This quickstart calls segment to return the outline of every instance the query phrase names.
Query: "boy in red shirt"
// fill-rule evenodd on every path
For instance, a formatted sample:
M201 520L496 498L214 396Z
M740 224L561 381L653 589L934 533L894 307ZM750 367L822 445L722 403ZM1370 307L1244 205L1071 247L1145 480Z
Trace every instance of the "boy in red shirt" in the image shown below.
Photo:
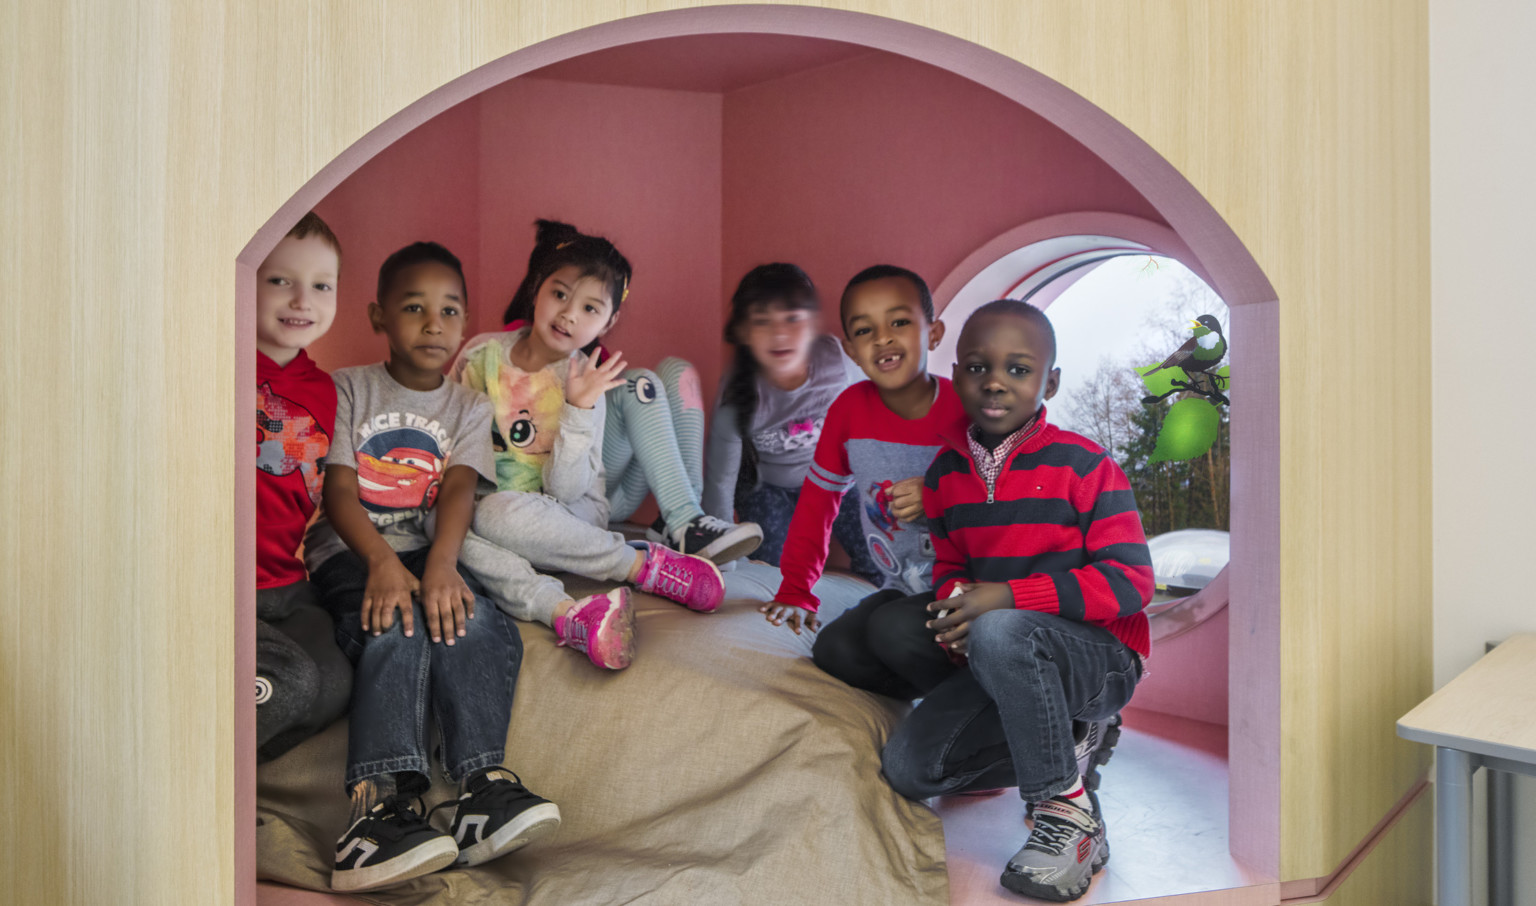
M945 675L937 684L917 686L924 699L890 739L883 753L883 770L895 789L913 798L1015 785L1033 809L1034 830L1001 874L1003 887L1038 898L1065 902L1080 897L1109 856L1104 824L1094 793L1096 766L1108 758L1102 734L1136 689L1150 645L1146 607L1153 589L1152 565L1132 491L1120 467L1094 442L1048 423L1043 403L1058 389L1054 335L1045 313L1023 302L1003 300L984 305L968 320L958 344L953 383L972 424L937 457L925 475L924 507L935 546L934 600L926 605L928 650L920 676ZM1086 753L1075 745L1075 723L1095 731Z
M336 392L332 378L309 359L304 349L325 334L334 320L340 260L339 242L323 220L309 212L291 229L257 270L257 482L257 757L271 760L328 725L345 711L350 696L352 669L334 641L332 620L320 604L297 552L321 493L323 464L334 429Z
M942 340L944 324L935 320L931 295L925 282L913 271L891 265L876 265L859 272L845 288L840 305L844 351L870 378L845 389L830 406L790 524L780 563L782 581L774 599L759 608L775 626L787 623L798 635L802 624L813 631L819 628L819 599L810 591L823 572L832 528L847 491L858 490L861 524L871 558L881 574L881 590L839 618L826 632L838 636L870 610L930 588L934 552L922 514L922 472L941 448L943 435L963 428L965 415L948 380L927 373L927 354ZM820 668L842 678L844 657L861 658L860 644L823 646L819 639L813 655Z

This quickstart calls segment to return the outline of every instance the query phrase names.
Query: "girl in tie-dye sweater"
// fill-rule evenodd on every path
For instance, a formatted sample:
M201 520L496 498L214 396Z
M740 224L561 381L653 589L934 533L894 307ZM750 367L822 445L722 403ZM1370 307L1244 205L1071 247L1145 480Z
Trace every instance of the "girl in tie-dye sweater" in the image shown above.
M632 274L628 261L606 239L580 234L571 227L540 221L539 242L518 297L527 296L533 312L529 323L515 330L483 334L468 342L451 369L453 378L490 396L494 412L493 440L498 490L477 503L472 529L461 548L460 559L504 609L517 618L548 623L562 644L579 649L599 667L619 669L630 664L634 649L634 617L626 587L574 601L551 571L632 584L701 612L713 612L724 598L719 570L707 559L678 552L662 543L627 544L623 536L608 529L610 506L604 471L605 394L626 385L622 353L602 361L585 351L613 326Z

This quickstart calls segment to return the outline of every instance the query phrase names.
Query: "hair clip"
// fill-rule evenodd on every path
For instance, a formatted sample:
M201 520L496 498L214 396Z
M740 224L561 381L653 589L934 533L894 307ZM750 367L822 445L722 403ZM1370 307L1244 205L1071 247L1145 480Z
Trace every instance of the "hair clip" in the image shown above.
M628 285L627 280L621 292L620 302L621 304L626 301L629 293L629 289Z
M555 245L555 249L558 250L562 249L573 244L575 240L566 240Z

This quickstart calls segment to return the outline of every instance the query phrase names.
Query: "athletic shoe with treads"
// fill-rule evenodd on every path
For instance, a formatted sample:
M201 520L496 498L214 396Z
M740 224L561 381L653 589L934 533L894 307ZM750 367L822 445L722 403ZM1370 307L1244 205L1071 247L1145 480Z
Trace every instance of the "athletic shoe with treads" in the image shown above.
M1094 875L1108 860L1108 846L1103 821L1061 796L1033 805L1034 826L1025 844L1009 861L1000 879L1002 886L1015 893L1055 902L1066 902L1080 898L1088 889Z
M681 604L694 611L706 613L715 611L724 600L724 585L719 569L710 561L704 558L680 553L660 544L650 543L635 584L643 592L655 594Z
M338 841L331 883L333 889L347 892L372 890L393 886L449 866L459 857L459 849L452 837L431 827L406 796L394 795L386 798L352 824Z
M727 563L748 555L761 545L763 534L757 523L747 522L733 524L709 515L704 515L675 530L670 530L659 516L646 533L647 540L653 543L663 544L679 552L705 558L717 564Z
M601 668L617 670L629 666L634 656L635 619L628 588L618 587L607 592L581 599L564 615L556 618L554 627L560 646L568 646L587 654L592 663Z
M552 833L559 827L561 819L558 806L528 791L516 774L504 768L495 767L472 776L466 784L466 792L456 801L457 807L450 831L458 846L457 865L466 867L480 864L511 852ZM445 807L452 803L443 803L438 808Z

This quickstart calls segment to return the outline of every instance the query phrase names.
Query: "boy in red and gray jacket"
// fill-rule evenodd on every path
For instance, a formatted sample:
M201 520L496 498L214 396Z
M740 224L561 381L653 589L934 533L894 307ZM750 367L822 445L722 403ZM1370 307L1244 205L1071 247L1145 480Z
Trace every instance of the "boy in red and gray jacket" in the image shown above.
M1094 442L1048 423L1043 403L1058 389L1054 334L1043 312L1023 302L1001 300L984 305L969 319L959 340L953 383L971 423L963 437L953 438L925 473L924 510L934 542L934 600L926 605L930 664L943 655L953 667L891 738L883 754L884 773L897 790L913 798L1013 785L1033 808L1035 827L1000 879L1009 890L1061 902L1080 897L1109 856L1103 820L1093 791L1117 714L1130 699L1151 648L1146 607L1154 588L1151 562L1134 496L1120 467Z

